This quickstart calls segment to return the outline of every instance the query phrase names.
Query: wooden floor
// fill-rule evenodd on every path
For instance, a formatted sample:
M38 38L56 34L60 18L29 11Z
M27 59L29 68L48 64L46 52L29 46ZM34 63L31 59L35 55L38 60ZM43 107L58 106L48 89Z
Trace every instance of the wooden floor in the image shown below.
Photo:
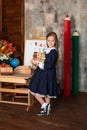
M35 102L35 103L32 107L28 112L25 111L26 107L24 106L15 105L7 104L0 104L0 130L87 130L87 93L81 93L77 95L78 96L73 95L69 97L64 97L62 96L60 97L56 100L52 101L52 114L49 116L39 117L35 114L40 110L40 106L38 102Z

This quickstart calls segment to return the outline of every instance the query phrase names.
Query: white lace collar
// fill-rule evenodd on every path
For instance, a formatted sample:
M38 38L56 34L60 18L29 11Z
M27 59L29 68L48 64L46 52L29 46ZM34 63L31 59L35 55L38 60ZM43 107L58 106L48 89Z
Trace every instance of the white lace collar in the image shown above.
M50 48L47 48L46 50L46 54L50 53L51 50L55 49L56 51L56 48L54 47Z

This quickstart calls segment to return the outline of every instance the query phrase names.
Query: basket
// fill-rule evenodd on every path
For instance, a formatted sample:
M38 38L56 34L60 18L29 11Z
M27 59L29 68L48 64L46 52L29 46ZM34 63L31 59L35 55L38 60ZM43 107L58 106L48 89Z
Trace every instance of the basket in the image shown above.
M27 66L19 66L14 69L14 73L19 74L26 74L31 75L31 68Z

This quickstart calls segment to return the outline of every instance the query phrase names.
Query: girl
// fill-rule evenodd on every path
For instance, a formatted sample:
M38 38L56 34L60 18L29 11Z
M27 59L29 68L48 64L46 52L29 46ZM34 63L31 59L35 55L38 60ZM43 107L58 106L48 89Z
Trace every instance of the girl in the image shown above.
M38 116L49 115L51 112L51 106L50 102L51 98L56 98L59 94L59 92L56 80L56 66L55 68L57 61L58 57L58 53L56 48L58 44L58 40L57 36L55 32L50 32L46 37L47 48L45 56L45 60L44 63L40 63L38 64L33 60L31 61L33 65L35 65L38 67L35 70L34 75L33 75L30 83L28 88L29 92L34 95L34 97L38 100L41 105L41 109L44 109L42 110L37 114Z

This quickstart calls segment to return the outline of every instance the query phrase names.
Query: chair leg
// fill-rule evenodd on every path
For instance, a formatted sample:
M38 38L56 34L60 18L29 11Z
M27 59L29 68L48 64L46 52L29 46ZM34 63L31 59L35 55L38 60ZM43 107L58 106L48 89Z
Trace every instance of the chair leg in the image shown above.
M27 113L29 110L29 104L26 109Z
M15 92L12 98L13 103L14 102L16 94ZM16 85L14 84L13 83L14 89L16 89Z
M30 101L30 94L29 91L27 97L28 95L28 105L26 109L27 113L29 111Z

